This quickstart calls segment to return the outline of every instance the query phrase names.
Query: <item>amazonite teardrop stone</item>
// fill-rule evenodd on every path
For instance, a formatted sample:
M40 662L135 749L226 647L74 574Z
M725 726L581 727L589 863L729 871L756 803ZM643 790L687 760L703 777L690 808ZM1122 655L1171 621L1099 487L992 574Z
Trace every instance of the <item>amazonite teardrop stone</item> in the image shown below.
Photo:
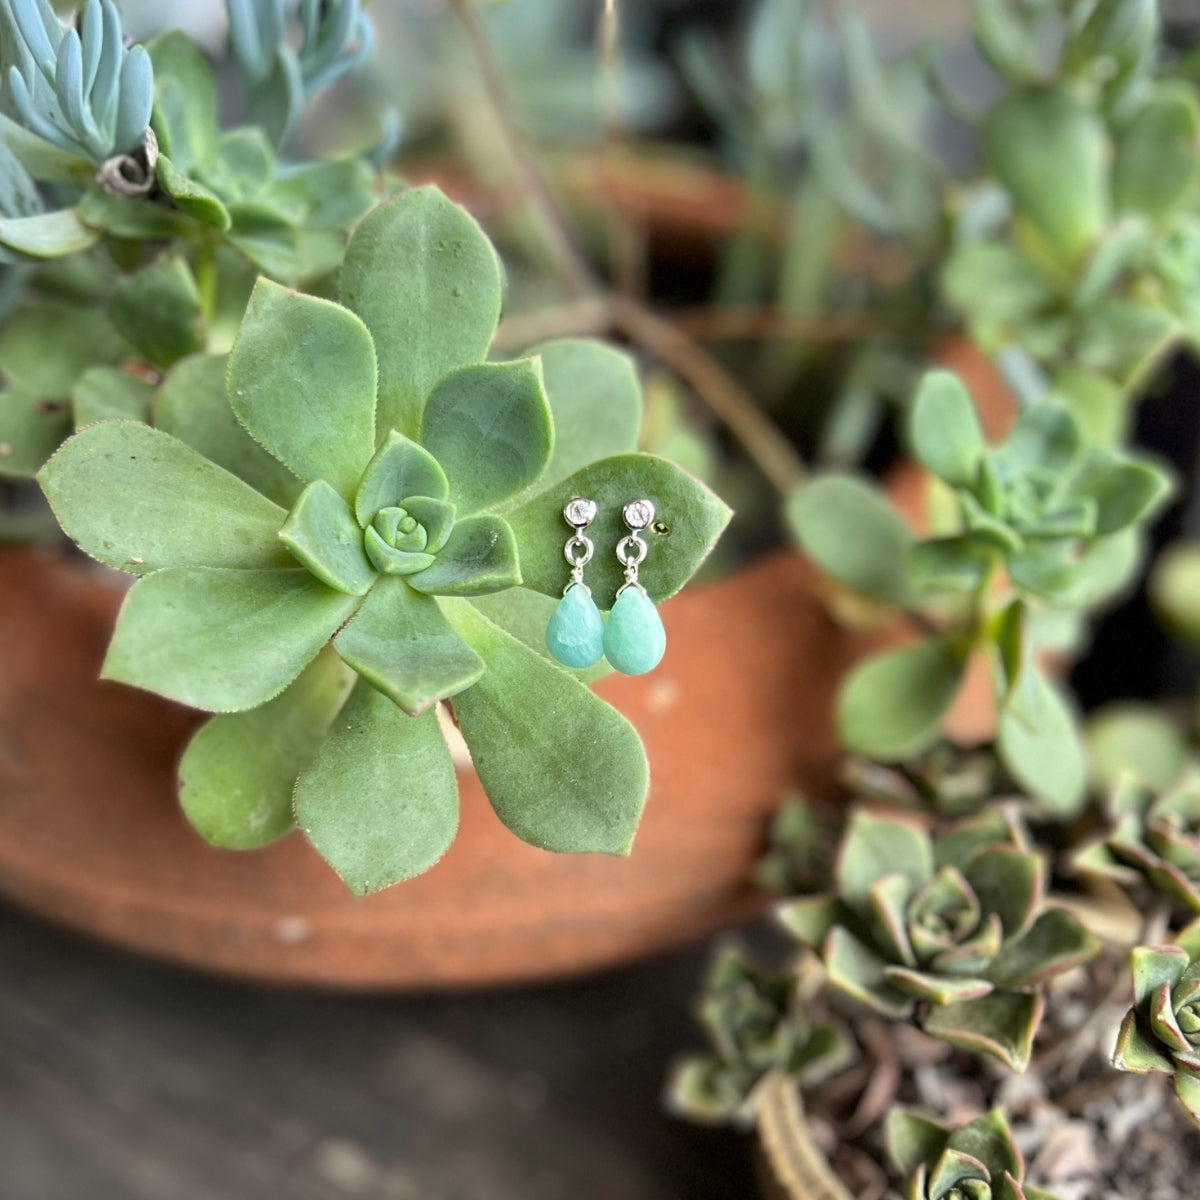
M636 587L630 587L621 593L614 605L604 630L603 644L604 652L613 668L626 675L640 675L653 670L663 658L666 645L666 633L656 607L646 594Z
M598 662L604 653L604 623L598 608L586 589L581 586L572 586L558 603L547 628L546 645L553 657L564 666L578 669L590 667Z

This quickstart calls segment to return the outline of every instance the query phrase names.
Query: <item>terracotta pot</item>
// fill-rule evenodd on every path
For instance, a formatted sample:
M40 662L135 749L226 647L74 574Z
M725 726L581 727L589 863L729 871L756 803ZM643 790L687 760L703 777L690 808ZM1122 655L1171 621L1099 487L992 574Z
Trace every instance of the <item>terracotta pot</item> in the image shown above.
M49 918L136 950L236 976L276 982L383 988L481 985L566 975L635 959L744 920L761 911L767 899L747 883L768 821L789 788L819 792L830 787L836 754L832 699L842 673L873 641L835 628L818 601L809 569L793 554L781 554L712 587L693 589L664 607L670 647L663 665L650 677L607 679L598 690L637 724L652 764L652 792L632 857L557 856L525 846L500 826L472 772L461 772L462 829L447 857L426 875L364 900L355 900L299 835L244 855L210 848L186 826L175 799L174 765L197 716L151 695L95 679L121 595L110 577L62 551L8 549L0 557L0 894Z

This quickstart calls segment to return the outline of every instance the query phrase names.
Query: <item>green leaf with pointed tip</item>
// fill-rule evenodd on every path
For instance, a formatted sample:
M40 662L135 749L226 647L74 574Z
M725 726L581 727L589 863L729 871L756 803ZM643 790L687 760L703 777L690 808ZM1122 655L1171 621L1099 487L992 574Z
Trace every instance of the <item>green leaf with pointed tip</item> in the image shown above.
M484 662L447 621L436 601L413 591L401 577L384 577L377 582L353 620L334 637L334 648L353 669L410 715L419 714L437 702L469 688L485 672Z
M822 957L831 985L879 1012L892 1018L903 1019L911 1015L915 1007L915 1001L911 995L891 984L887 977L887 962L842 926L837 926L830 930L823 948Z
M146 689L193 707L216 712L237 712L254 708L277 696L305 667L362 602L325 587L304 570L236 570L181 567L161 570L138 581L124 600L103 667L103 677Z
M598 546L613 546L628 533L621 516L622 507L633 499L646 497L655 505L656 519L645 535L649 550L639 576L651 599L658 603L679 591L707 557L730 518L730 509L704 485L663 458L631 453L597 461L506 514L517 541L524 586L560 598L568 576L562 548L570 530L563 520L562 507L574 496L586 496L597 502L599 514L588 533ZM588 581L601 608L609 607L625 576L614 555L598 555L588 568Z
M553 416L554 444L550 462L539 482L544 489L600 458L637 450L642 418L642 396L635 364L628 354L600 341L588 339L565 339L539 344L528 351L529 356L541 358L545 390Z
M1144 461L1118 461L1106 453L1098 451L1071 486L1071 496L1091 500L1097 505L1097 536L1105 536L1119 532L1136 523L1144 520L1160 506L1172 491L1171 478L1162 470Z
M390 576L409 576L425 570L434 564L434 556L422 551L400 549L390 545L373 525L364 532L364 545L367 556L377 571Z
M648 789L648 765L639 737L628 721L579 682L491 623L468 601L448 601L445 609L452 623L483 658L488 668L478 683L454 699L454 710L486 793L501 821L522 840L546 850L629 854ZM545 716L554 713L554 738L546 737Z
M311 843L356 895L369 894L425 871L441 858L452 842L458 827L458 792L453 766L435 714L430 711L416 718L408 716L365 681L359 681L317 753L316 761L301 774L295 789L295 818Z
M169 367L183 357L197 353L204 348L206 335L201 298L194 278L186 262L180 258L169 258L119 279L112 288L107 311L114 326L147 361L159 367Z
M353 497L360 478L375 449L374 428L376 373L375 351L368 330L354 314L336 304L289 290L262 278L254 289L229 361L228 391L234 412L256 440L305 480L324 479L348 500Z
M1176 1096L1187 1115L1194 1125L1200 1128L1200 1075L1190 1070L1180 1068L1176 1070L1173 1081Z
M155 396L155 387L118 368L109 366L98 366L82 373L72 390L71 396L75 427L79 428L104 420L129 420L149 423Z
M208 188L191 178L163 153L157 160L155 170L157 181L162 191L181 213L220 232L227 232L231 225L230 214L218 196Z
M1181 947L1168 945L1152 947L1140 946L1131 951L1130 962L1134 985L1135 1003L1141 1004L1164 983L1173 988L1179 983L1189 964L1188 952Z
M250 485L257 491L288 510L294 504L304 486L301 480L252 438L233 412L226 387L227 357L198 355L180 361L171 369L160 388L153 412L153 423Z
M1011 194L1019 212L1039 231L1055 254L1067 265L1078 263L1099 236L1109 219L1108 136L1100 116L1073 98L1065 89L1032 88L1012 93L992 110L983 127L984 152L990 166Z
M426 539L424 549L431 554L436 554L446 546L454 527L456 516L456 506L446 501L424 496L407 495L403 498L404 510L417 521L425 531Z
M983 915L993 914L999 918L1004 938L1011 939L1027 928L1034 917L1043 895L1043 868L1039 857L1014 845L1001 844L987 846L971 854L962 867L964 877L977 897Z
M116 363L130 351L105 315L95 310L67 304L43 303L24 306L9 317L0 330L0 372L16 389L54 400L67 400L79 375L91 366Z
M247 229L243 205L257 203L272 181L277 166L271 145L260 128L252 126L229 130L220 136L210 158L206 159L199 173L204 182L226 198L235 228Z
M1026 932L1004 946L992 961L986 973L988 979L1001 989L1026 989L1040 986L1054 976L1090 960L1099 952L1100 944L1073 916L1061 909L1051 908L1041 914Z
M1074 714L1062 690L1031 670L1025 681L1023 706L1020 713L1011 708L1001 711L997 747L1000 759L1012 776L1058 818L1067 819L1077 814L1086 797L1086 768L1080 731ZM1032 704L1039 717L1032 722L1027 715Z
M945 1148L950 1132L945 1126L910 1110L894 1107L885 1118L885 1136L888 1158L897 1173L906 1177L923 1164L930 1164L939 1157Z
M504 591L471 598L471 602L492 622L549 661L555 661L546 645L546 630L558 603L555 598L521 587L511 587ZM611 674L612 668L603 657L595 666L579 670L571 670L571 674L585 682L592 682Z
M1200 137L1200 107L1190 88L1163 88L1152 94L1118 136L1113 171L1114 198L1119 211L1141 213L1159 222L1168 219L1194 190L1200 158L1197 154L1197 144Z
M207 162L216 145L218 121L216 88L211 67L200 49L183 32L172 30L149 41L147 47L153 65L156 102L153 124L163 154L169 156L179 171L188 172L195 166Z
M925 1032L960 1048L990 1055L1019 1073L1025 1070L1029 1061L1034 1036L1042 1016L1044 1001L1040 995L995 991L986 996L932 1009L924 1025Z
M805 945L813 949L819 949L831 930L840 923L850 918L848 910L838 899L830 896L815 896L786 901L777 908L776 916L785 929Z
M332 588L350 595L364 596L378 578L363 548L363 535L346 501L325 480L317 480L304 490L279 533L279 538L299 562L310 570L314 576Z
M850 748L873 757L895 760L918 754L938 738L941 721L956 696L966 667L962 656L944 639L932 638L917 645L876 655L857 666L845 681L838 699L838 721L841 740Z
M895 604L905 604L910 598L908 556L915 539L901 517L875 488L850 476L829 476L815 480L794 492L787 502L786 515L791 528L800 545L815 564L838 581L859 592Z
M364 530L380 510L397 505L412 495L445 501L449 493L449 486L442 468L428 451L401 433L392 430L366 468L354 498L355 516Z
M407 579L414 590L430 595L473 596L503 591L522 584L516 544L510 527L501 517L482 515L457 521L445 546L436 556L432 565Z
M422 417L420 442L432 453L447 474L451 494L461 514L466 515L496 505L524 491L539 479L550 459L554 436L551 412L543 385L539 360L523 359L514 362L471 365L451 372L441 379L427 400Z
M0 216L0 245L18 253L41 259L58 258L87 250L99 240L100 233L84 223L75 208L21 217Z
M986 448L980 423L970 394L961 380L951 372L936 370L928 373L923 379L915 399L909 421L910 438L916 458L938 477L955 487L970 487L974 482Z
M1174 1064L1164 1048L1140 1028L1137 1013L1131 1009L1125 1016L1119 1031L1113 1055L1113 1065L1119 1070L1138 1074L1155 1073L1170 1073L1174 1071Z
M180 803L191 825L208 841L221 847L243 850L265 845L288 833L294 826L292 799L298 774L309 766L348 693L354 676L331 651L324 651L278 697L249 712L213 716L190 739L179 766Z
M900 875L907 879L912 893L928 882L934 873L932 844L927 833L913 821L885 816L866 810L858 810L853 814L843 838L836 869L837 887L840 898L854 910L865 912L872 886L885 876Z
M0 391L0 478L33 478L68 435L72 425L70 407L63 401L42 399L17 391Z
M287 514L239 479L169 435L136 422L103 422L83 430L69 439L39 472L38 479L63 529L88 553L101 561L134 574L145 574L165 567L202 566L237 568L290 566L293 561L275 537Z
M953 1131L948 1140L947 1147L968 1155L984 1164L996 1182L1006 1173L1018 1179L1024 1176L1024 1163L1013 1139L1012 1133L1001 1111L995 1109Z
M992 989L992 984L982 979L967 977L945 976L898 966L889 965L884 972L884 977L891 985L915 997L937 1005L945 1005L988 994Z
M379 206L360 223L349 243L341 276L341 301L362 318L373 335L379 354L379 396L378 429L381 436L391 429L416 437L425 403L435 384L451 369L484 361L500 315L501 273L495 250L474 220L433 186L409 190Z
M1130 417L1130 408L1123 389L1112 380L1101 374L1068 366L1061 369L1054 377L1052 395L1067 405L1088 445L1110 445L1126 439Z

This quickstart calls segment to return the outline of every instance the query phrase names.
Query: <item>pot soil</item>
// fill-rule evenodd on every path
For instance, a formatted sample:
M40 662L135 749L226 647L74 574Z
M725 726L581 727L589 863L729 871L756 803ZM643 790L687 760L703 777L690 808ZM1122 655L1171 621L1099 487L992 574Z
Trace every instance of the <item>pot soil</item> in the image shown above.
M299 834L259 851L238 854L209 847L188 827L175 800L175 762L198 717L180 706L96 678L122 593L114 578L63 550L20 548L0 551L0 894L46 918L134 950L234 976L286 984L398 989L496 984L569 975L651 955L753 917L769 900L748 883L771 816L788 790L823 792L832 786L837 749L831 713L839 677L879 638L839 631L818 600L811 571L794 554L780 554L711 587L696 587L665 606L668 654L658 671L638 679L611 677L597 688L642 731L652 769L651 796L631 857L555 856L520 843L497 821L472 771L460 770L461 830L446 858L425 875L366 899L354 899Z

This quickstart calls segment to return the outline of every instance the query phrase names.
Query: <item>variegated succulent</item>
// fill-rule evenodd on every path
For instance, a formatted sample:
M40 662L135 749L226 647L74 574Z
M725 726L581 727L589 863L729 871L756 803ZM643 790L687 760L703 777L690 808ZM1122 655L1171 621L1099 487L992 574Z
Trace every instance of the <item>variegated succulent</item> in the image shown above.
M1078 870L1105 875L1128 887L1142 880L1189 912L1200 912L1200 780L1191 775L1175 787L1160 794L1129 776L1119 780L1108 796L1108 813L1113 825L1109 833L1084 848L1074 859Z
M883 1014L901 1019L919 1016L926 1032L953 1044L992 1055L1019 1071L1025 1068L1044 1005L1038 989L1047 979L1093 956L1099 945L1069 912L1045 903L1045 868L1039 856L1024 848L1009 818L995 810L956 825L936 839L914 818L861 808L852 817L837 860L836 893L787 902L780 911L782 922L797 938L820 952L833 985Z
M710 1041L711 1051L681 1060L676 1066L667 1087L667 1103L672 1109L695 1120L710 1123L753 1124L759 1091L769 1078L781 1073L792 1076L798 1084L812 1084L842 1069L854 1056L853 1041L839 1024L814 1022L810 1009L811 989L806 989L803 974L772 974L758 970L738 948L729 946L717 952L710 966L698 1018Z
M1200 921L1191 923L1170 945L1136 947L1131 955L1135 1003L1123 1020L1112 1062L1120 1070L1138 1073L1171 1073L1176 1095L1191 1120L1200 1127Z
M890 1112L886 1127L887 1152L897 1171L907 1178L906 1200L1055 1200L1050 1194L1024 1183L1025 1163L1002 1111L995 1110L954 1130L904 1108Z

